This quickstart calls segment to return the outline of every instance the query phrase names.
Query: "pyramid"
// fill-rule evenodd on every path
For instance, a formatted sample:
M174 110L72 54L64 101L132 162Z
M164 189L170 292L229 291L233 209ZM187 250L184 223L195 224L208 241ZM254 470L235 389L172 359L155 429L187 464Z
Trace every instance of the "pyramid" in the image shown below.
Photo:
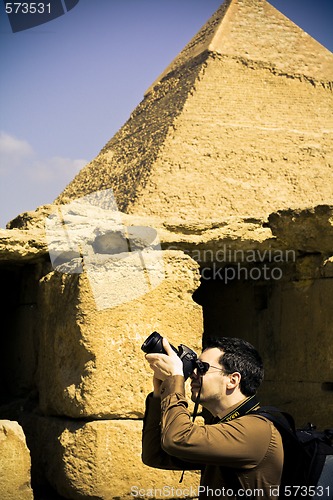
M112 188L119 210L127 213L198 220L215 219L236 215L262 217L273 211L288 208L303 208L324 203L333 204L333 156L332 152L333 116L333 54L264 0L226 0L216 12L152 85L126 123L106 145L92 162L85 166L57 199L55 203L65 203L90 193Z

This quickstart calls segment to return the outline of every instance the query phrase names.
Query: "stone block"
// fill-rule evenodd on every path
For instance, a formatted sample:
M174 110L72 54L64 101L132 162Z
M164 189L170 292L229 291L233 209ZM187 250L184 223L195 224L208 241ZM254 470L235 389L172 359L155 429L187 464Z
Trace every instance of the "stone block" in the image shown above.
M310 423L314 425L319 429L332 428L333 400L333 382L318 382L296 381L287 382L276 380L266 380L260 389L259 398L262 405L270 405L275 406L291 414L295 418L296 427L301 428Z
M30 483L30 470L31 466L30 455L22 428L17 422L6 420L0 420L0 498L3 500L33 500L33 494Z
M197 351L201 351L202 323L202 308L192 300L192 294L200 284L197 265L190 257L179 251L163 251L165 277L158 286L140 297L112 308L98 310L87 274L68 274L55 271L47 275L41 282L39 303L40 317L40 342L38 380L41 408L44 414L69 416L75 418L142 418L145 397L152 389L152 375L140 347L150 332L157 330L177 347L182 342ZM133 286L129 280L128 287ZM105 289L109 286L106 280Z
M268 220L268 224L272 231L273 235L283 241L288 241L290 247L300 250L301 252L310 254L319 252L330 255L333 249L333 209L332 205L319 205L314 207L302 210L295 210L293 209L283 210L270 214Z
M38 230L30 233L21 231L17 229L8 230L0 229L0 249L1 261L10 263L19 261L21 262L28 262L42 259L47 251L47 248L43 232Z
M186 470L183 482L179 484L182 471L165 471L148 467L143 464L141 458L141 443L142 421L136 420L103 420L87 422L79 421L75 422L63 419L48 417L31 416L29 423L30 431L33 437L32 452L36 467L43 472L45 478L59 494L69 499L78 500L86 499L103 500L124 500L128 498L139 497L138 491L146 498L164 498L163 488L186 491L196 491L199 483L199 473ZM172 498L178 495L168 495Z

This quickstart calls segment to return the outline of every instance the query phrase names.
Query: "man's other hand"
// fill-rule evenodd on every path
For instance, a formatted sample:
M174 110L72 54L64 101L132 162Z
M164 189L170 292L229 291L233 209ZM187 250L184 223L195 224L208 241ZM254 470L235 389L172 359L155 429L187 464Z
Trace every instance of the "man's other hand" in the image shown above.
M146 358L148 362L154 373L154 377L155 379L163 381L170 376L179 375L183 375L183 363L171 347L167 339L163 337L163 346L167 354L156 353L152 353L146 354ZM158 386L155 381L154 388Z

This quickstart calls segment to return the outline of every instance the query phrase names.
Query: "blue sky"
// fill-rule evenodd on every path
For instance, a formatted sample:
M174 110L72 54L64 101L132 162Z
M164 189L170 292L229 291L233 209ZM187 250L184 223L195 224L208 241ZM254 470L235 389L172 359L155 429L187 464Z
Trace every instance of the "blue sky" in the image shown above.
M142 99L144 92L221 4L223 0L80 0L76 7L64 15L44 25L16 33L12 33L4 8L4 4L0 2L0 55L1 65L0 90L0 227L23 211L32 210L43 204L51 203L81 168L92 159L123 124ZM331 27L333 18L333 0L271 0L270 3L333 52L333 35Z

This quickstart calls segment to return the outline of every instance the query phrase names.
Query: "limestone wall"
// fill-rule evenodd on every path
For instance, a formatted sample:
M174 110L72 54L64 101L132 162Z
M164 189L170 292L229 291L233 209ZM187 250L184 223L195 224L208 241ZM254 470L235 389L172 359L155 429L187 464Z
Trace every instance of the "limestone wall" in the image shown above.
M1 372L3 382L2 406L1 410L4 415L11 415L21 422L25 432L33 463L33 484L37 497L49 485L62 497L72 499L96 498L108 500L131 497L131 488L148 491L156 488L156 498L163 498L163 487L177 488L181 472L157 471L143 465L141 459L141 431L146 396L152 389L152 374L140 348L147 336L156 329L176 346L185 343L200 352L202 340L202 308L192 300L192 294L199 285L198 264L180 250L159 250L163 268L163 279L158 286L132 300L124 300L115 306L102 307L93 289L90 272L69 274L70 267L63 266L53 269L45 253L36 261L17 268L10 259L11 252L7 246L6 258L10 260L0 270L9 290L2 312L8 328L2 333L8 356ZM182 488L198 486L199 474L186 473ZM99 290L112 295L107 275ZM132 278L128 268L126 272L129 290L139 284ZM29 222L26 231L33 232ZM146 255L145 265L149 266Z
M320 206L313 209L279 211L266 219L228 218L205 225L193 220L143 220L123 215L126 227L154 226L160 237L161 249L157 250L164 263L163 279L155 288L132 299L102 308L98 293L103 289L112 295L108 277L97 294L87 265L83 272L71 274L76 264L76 258L55 268L49 262L46 243L32 261L26 246L20 261L9 244L2 252L0 272L7 291L6 299L2 304L2 314L6 327L1 334L7 357L1 366L2 388L2 416L20 421L25 432L32 459L33 486L50 484L63 498L112 500L129 497L133 486L144 490L178 486L180 473L152 470L141 463L141 434L145 397L152 388L151 375L139 346L154 329L168 337L173 344L185 343L199 352L208 335L225 335L240 336L251 341L263 355L266 371L265 381L260 393L261 402L276 405L292 413L298 426L311 421L319 427L331 426L330 416L333 410L332 349L332 306L333 248L332 207ZM51 207L34 217L22 216L13 225L21 225L22 241L27 241L27 233L33 243L40 237L40 218L52 211ZM111 233L98 233L89 243L104 252L109 248ZM196 473L186 473L182 488L196 487L199 479ZM128 290L139 283L129 279Z
M4 500L33 500L33 493L30 484L30 471L31 465L30 454L26 444L25 436L22 429L17 422L5 420L0 420L0 497Z
M186 471L181 487L179 483L182 471L166 471L153 469L142 464L141 457L141 443L142 421L138 419L120 419L83 421L38 416L24 420L35 466L41 476L40 481L46 481L64 498L77 500L90 499L113 500L133 498L133 493L146 491L146 497L157 498L163 498L163 490L166 486L171 491L180 487L184 490L192 488L194 492L198 485L199 477L198 473Z
M113 308L98 310L87 274L69 274L53 271L41 279L39 306L41 313L39 323L40 341L37 385L40 397L40 407L45 415L61 415L74 418L139 418L143 416L145 396L152 389L150 373L140 347L151 332L158 331L175 345L186 343L196 350L200 350L202 333L202 314L200 306L192 300L191 295L198 286L199 276L196 263L182 252L166 251L162 253L165 266L165 279L155 289L139 298ZM135 286L129 278L128 287Z

